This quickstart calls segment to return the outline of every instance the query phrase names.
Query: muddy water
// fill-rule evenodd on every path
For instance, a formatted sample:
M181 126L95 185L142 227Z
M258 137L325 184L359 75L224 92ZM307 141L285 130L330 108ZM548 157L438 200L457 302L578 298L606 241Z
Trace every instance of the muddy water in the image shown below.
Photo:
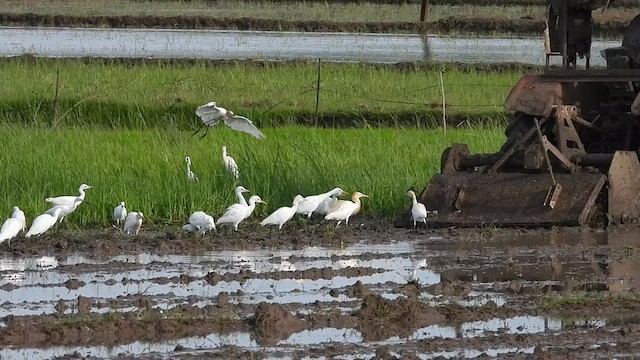
M314 60L321 58L326 61L383 63L423 61L474 63L500 63L509 62L544 65L545 59L541 38L510 39L492 38L462 38L435 36L422 37L417 35L339 33L194 30L144 29L93 29L71 28L19 28L5 27L0 29L0 56L18 56L26 54L45 57L160 58L249 59L276 60ZM593 41L591 65L596 66L606 66L605 60L598 53L605 48L620 46L620 42L608 41ZM551 60L555 64L559 63L557 57Z
M532 354L536 346L528 343L500 342L495 337L563 335L618 327L638 322L639 317L622 318L593 314L527 314L526 304L530 297L552 291L563 293L580 291L633 292L640 288L640 263L636 257L628 256L640 238L640 232L575 232L491 237L481 236L472 240L456 241L455 236L425 236L416 241L396 241L384 244L360 243L343 248L308 247L302 250L273 249L250 251L214 251L188 255L158 255L149 253L98 258L84 254L30 257L0 256L0 327L8 326L6 316L125 312L139 312L141 305L129 299L142 296L150 300L153 308L165 311L184 304L202 307L216 303L219 293L229 293L228 303L238 305L235 316L241 319L250 318L255 305L262 302L292 306L298 315L311 315L329 311L351 314L360 308L358 296L348 290L355 286L364 286L371 292L388 299L414 297L424 303L440 306L455 304L462 307L497 306L496 313L477 320L439 323L410 330L406 333L375 339L353 327L325 326L304 329L279 340L275 346L264 346L248 331L218 333L159 342L126 341L114 346L7 347L0 350L0 358L49 358L71 354L98 357L168 355L179 349L183 356L206 356L206 352L230 346L259 353L266 357L297 358L295 354L313 349L323 351L343 346L342 358L373 358L378 348L388 348L392 354L403 355L408 347L423 359ZM407 284L413 277L419 285L417 292L407 294ZM439 348L424 348L420 344L437 341L446 342ZM522 308L522 313L500 313L499 308ZM444 284L465 284L463 289L448 291ZM90 299L90 306L82 310L80 298ZM574 338L571 345L556 345L567 348L580 342ZM459 341L478 341L461 345Z

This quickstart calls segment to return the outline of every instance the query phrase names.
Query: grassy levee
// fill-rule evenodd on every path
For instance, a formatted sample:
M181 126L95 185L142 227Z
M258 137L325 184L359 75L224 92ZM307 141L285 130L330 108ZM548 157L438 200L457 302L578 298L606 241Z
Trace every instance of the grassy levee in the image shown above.
M96 187L87 191L87 202L68 218L69 223L80 225L103 225L108 222L113 208L121 201L125 201L129 210L143 211L151 223L180 223L194 210L205 210L217 217L235 200L233 189L236 184L223 167L220 148L225 143L240 166L240 178L238 182L268 202L268 206L258 206L256 213L261 216L281 206L289 206L295 194L308 195L326 191L338 186L350 192L360 191L372 197L364 200L364 213L380 216L392 216L409 205L409 200L404 193L408 187L422 188L433 173L438 172L441 152L452 143L467 142L473 152L495 151L503 141L502 128L449 129L446 133L441 129L379 128L355 129L321 129L299 126L290 126L264 129L267 139L261 141L228 129L216 129L204 138L192 137L190 132L172 129L127 130L123 129L59 129L53 130L6 124L0 126L4 152L0 152L0 163L4 164L0 184L0 209L7 213L13 205L21 206L30 220L47 209L46 197L77 194L77 187L84 182ZM184 156L192 158L192 169L200 179L197 183L187 180Z
M348 191L360 191L372 197L365 200L364 212L378 216L392 216L409 205L403 191L412 186L421 189L438 169L442 151L453 142L468 143L473 152L493 152L503 141L503 125L507 116L500 104L521 72L516 67L504 72L452 67L443 74L448 117L453 120L447 130L429 127L441 124L439 68L376 66L360 64L325 64L322 73L319 128L314 126L316 65L312 63L247 65L239 63L209 64L194 62L170 65L161 62L121 63L106 61L3 60L3 85L0 89L0 137L3 145L0 158L4 170L0 179L0 210L20 206L30 219L48 208L45 197L76 194L81 182L96 186L88 191L87 202L67 219L74 225L105 225L114 206L124 200L129 210L143 211L150 223L181 223L193 210L205 210L217 217L234 201L233 189L236 184L223 169L220 147L225 143L240 165L241 176L238 182L264 198L270 205L257 207L259 216L289 204L295 194L311 195L339 186ZM268 137L263 141L223 127L211 129L204 139L192 135L199 122L194 113L195 107L211 100L252 118ZM184 156L190 156L200 181L194 184L187 181ZM56 74L59 70L58 100L54 101ZM469 119L469 123L455 124L461 119Z
M324 63L321 69L319 116L315 117L317 67L315 63L261 64L189 62L170 64L162 61L119 63L115 61L43 60L11 59L1 61L4 86L0 87L0 122L18 123L36 126L98 126L110 128L144 129L152 127L194 129L199 121L193 112L197 106L212 101L250 118L260 126L308 124L336 127L381 125L432 126L442 122L442 92L440 84L440 67L388 66ZM508 115L501 106L514 83L525 72L524 68L510 67L506 70L451 66L443 74L446 112L453 125L463 121L503 121Z

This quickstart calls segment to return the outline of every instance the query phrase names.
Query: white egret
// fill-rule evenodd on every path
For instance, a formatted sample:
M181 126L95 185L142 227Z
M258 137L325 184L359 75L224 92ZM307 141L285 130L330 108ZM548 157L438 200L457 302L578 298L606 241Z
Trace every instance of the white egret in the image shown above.
M127 214L127 211L125 206L125 202L120 202L120 204L114 208L113 213L113 218L116 222L117 227L119 227L121 221L124 222L126 218Z
M325 198L314 212L315 213L320 215L324 215L328 214L338 201L338 197L347 193L343 193L341 194L333 194L327 198Z
M237 231L239 223L250 216L255 209L256 203L266 204L258 195L251 196L247 205L239 204L234 204L228 207L223 215L217 221L218 225L232 225L234 230Z
M317 210L317 209L323 201L330 197L335 196L345 195L347 193L339 188L335 188L328 192L316 195L308 196L304 198L304 199L298 206L296 213L305 215L309 218L312 216L313 212Z
M251 191L247 189L242 186L237 186L235 190L235 193L238 199L238 203L243 205L246 206L249 204L247 202L243 195L244 192L248 192Z
M249 134L259 139L265 138L264 134L247 118L242 116L236 115L231 111L219 106L214 102L210 102L201 106L196 109L196 114L201 120L203 124L201 126L194 134L194 135L202 129L202 127L207 126L206 132L203 137L207 135L209 127L215 126L222 120L230 129L241 131Z
M239 171L238 166L235 160L232 156L228 155L226 146L222 145L222 156L225 167L237 180L239 177Z
M368 198L368 195L363 194L360 192L353 192L351 201L341 200L337 201L330 213L325 216L325 220L337 220L336 229L340 224L344 220L347 226L351 216L356 215L360 211L361 207L361 198Z
M426 221L427 215L427 211L425 205L417 201L417 198L414 189L409 189L406 193L412 200L411 214L415 230L418 221L423 222L426 227L427 223Z
M202 211L197 211L192 214L189 218L188 224L182 226L183 230L190 232L198 232L202 235L207 234L205 233L212 230L216 231L216 227L215 222L213 217Z
M194 181L198 181L198 177L195 174L191 169L191 160L189 156L187 156L186 155L185 160L187 167L187 176L188 180Z
M278 225L278 229L281 230L282 226L294 216L300 203L305 199L300 195L296 195L293 200L292 207L281 207L276 210L266 218L260 223L261 226L270 225Z
M74 202L72 203L74 204L66 205L57 205L50 208L45 212L46 214L53 215L53 214L57 208L61 210L58 216L58 222L62 222L68 215L74 212L77 208L84 200L79 197L76 197Z
M137 236L142 224L143 220L143 212L131 212L127 215L124 227L126 234L130 234L133 233Z
M47 231L55 225L58 219L59 214L62 212L62 208L56 207L52 214L45 213L38 216L34 219L29 230L25 235L26 239L27 238L33 235L40 235Z
M12 216L5 221L0 229L0 243L1 243L7 240L11 241L10 240L17 236L20 230L24 230L25 226L25 221L24 213L15 205L12 209Z
M85 197L85 190L92 188L92 186L85 184L81 184L79 188L79 196L67 196L49 197L44 200L48 202L55 206L60 205L68 205L73 206L76 201L76 198L79 198L84 201Z
M418 281L417 272L422 268L426 267L427 263L426 259L417 259L412 261L412 268L413 268L409 277L409 282L416 282Z

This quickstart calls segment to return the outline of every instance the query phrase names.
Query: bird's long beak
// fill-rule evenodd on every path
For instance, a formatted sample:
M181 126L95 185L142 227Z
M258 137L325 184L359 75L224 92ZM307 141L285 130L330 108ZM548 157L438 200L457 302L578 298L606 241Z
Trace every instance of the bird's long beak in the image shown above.
M348 195L349 193L343 190L342 190L339 195L341 196Z
M240 192L251 192L251 190L247 189L245 189Z
M362 194L361 197L369 198L369 196L365 194Z
M88 189L93 188L93 186L88 185L87 188Z

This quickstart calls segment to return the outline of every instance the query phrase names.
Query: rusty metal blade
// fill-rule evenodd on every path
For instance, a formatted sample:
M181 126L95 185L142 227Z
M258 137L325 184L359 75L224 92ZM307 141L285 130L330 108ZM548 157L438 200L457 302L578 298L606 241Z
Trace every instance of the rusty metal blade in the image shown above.
M548 191L553 185L549 175L545 173L528 174L524 173L504 173L491 175L475 173L459 173L453 176L441 174L436 174L420 195L419 201L425 204L428 210L438 210L438 216L427 219L429 226L479 226L486 225L509 226L574 226L587 224L597 199L607 179L605 175L594 173L585 173L578 176L570 174L556 174L557 181L562 184L562 191L557 194L555 207L551 209L544 204Z

